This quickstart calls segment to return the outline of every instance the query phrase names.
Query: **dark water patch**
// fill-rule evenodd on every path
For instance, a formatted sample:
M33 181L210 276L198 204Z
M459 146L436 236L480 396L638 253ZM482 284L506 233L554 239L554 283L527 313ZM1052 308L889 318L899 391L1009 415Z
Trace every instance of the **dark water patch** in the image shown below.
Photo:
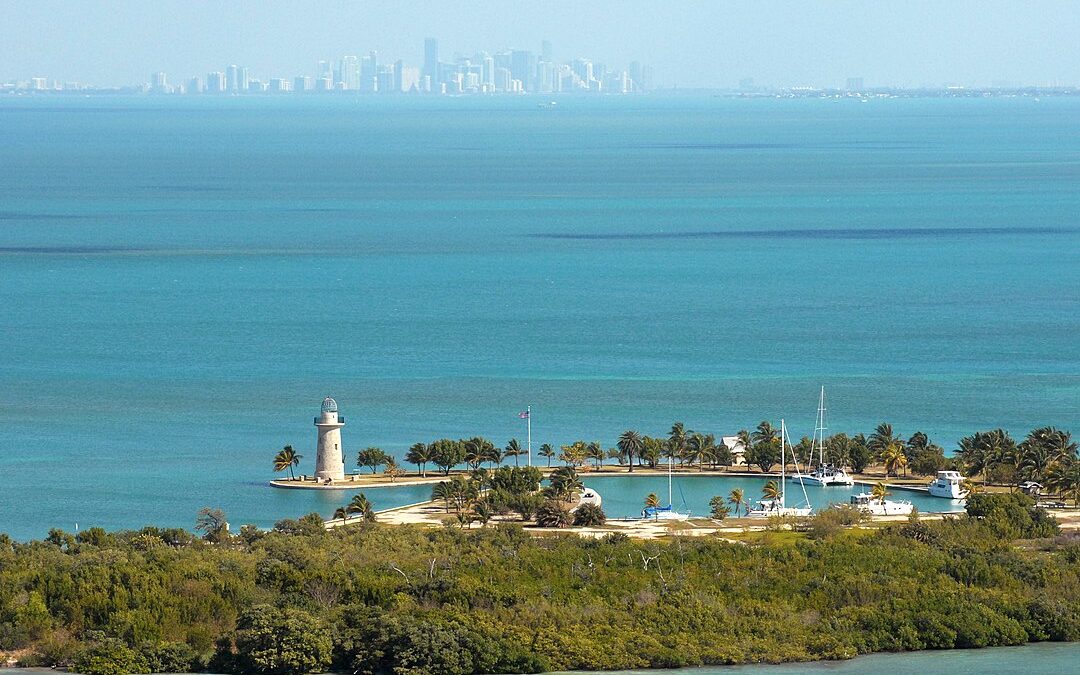
M197 185L184 185L150 184L138 186L142 189L151 190L159 190L194 193L199 192L224 192L232 190L232 188L207 185L203 186Z
M1047 235L1071 234L1080 231L1076 228L1040 227L967 227L963 228L895 228L873 229L839 228L816 229L798 228L767 230L738 230L651 232L581 233L535 233L527 235L532 238L574 240L647 240L680 239L836 239L869 240L962 237L984 236Z
M150 251L151 249L132 247L73 246L0 246L0 254L91 254L96 255L126 253L142 253Z
M32 220L70 220L90 218L92 216L75 214L58 214L36 213L9 211L0 211L0 221L17 221L21 220L25 221Z
M802 149L827 150L831 149L852 150L893 150L926 149L933 147L929 144L921 143L878 141L839 141L826 143L785 143L763 142L723 143L654 143L638 145L634 147L646 149L679 150L708 150L727 151L750 150L789 150Z

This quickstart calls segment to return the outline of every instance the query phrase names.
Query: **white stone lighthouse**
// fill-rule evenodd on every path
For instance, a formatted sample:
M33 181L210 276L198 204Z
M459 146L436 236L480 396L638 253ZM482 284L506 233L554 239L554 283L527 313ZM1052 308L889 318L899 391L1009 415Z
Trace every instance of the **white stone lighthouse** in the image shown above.
M322 403L320 415L313 420L318 432L315 476L317 480L325 481L327 479L339 481L344 479L344 464L340 429L344 426L345 418L339 417L337 403L332 397L326 397Z

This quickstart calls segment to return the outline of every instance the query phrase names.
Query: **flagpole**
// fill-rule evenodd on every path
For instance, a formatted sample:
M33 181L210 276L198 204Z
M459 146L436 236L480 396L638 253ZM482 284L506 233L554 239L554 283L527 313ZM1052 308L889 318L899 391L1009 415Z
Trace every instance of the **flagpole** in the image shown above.
M531 405L527 405L527 444L528 462L528 466L532 467L531 460Z

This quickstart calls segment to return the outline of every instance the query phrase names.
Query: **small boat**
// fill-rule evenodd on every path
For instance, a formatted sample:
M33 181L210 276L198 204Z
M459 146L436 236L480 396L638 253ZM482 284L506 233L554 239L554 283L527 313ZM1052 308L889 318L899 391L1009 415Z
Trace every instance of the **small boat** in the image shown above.
M793 516L804 517L812 514L812 510L805 490L805 486L800 483L803 490L805 506L790 507L786 505L786 484L785 480L786 464L787 433L785 421L781 419L781 472L779 486L780 493L777 499L763 499L757 502L757 508L750 508L747 513L747 517ZM798 463L796 457L795 462L796 471L798 471Z
M602 499L599 493L593 489L586 486L582 491L579 498L579 505L592 504L598 506L602 506Z
M967 492L963 487L964 478L958 471L938 471L936 478L928 485L928 491L931 496L948 499L959 500L966 497Z
M902 501L895 501L884 499L876 498L870 493L863 493L850 496L850 504L871 514L877 516L887 516L910 515L915 508L910 502Z
M826 429L825 420L826 408L824 386L820 393L819 404L811 456L808 461L813 462L813 450L816 449L818 454L818 463L815 469L809 473L796 473L791 476L791 480L818 486L854 486L854 480L842 467L824 463L824 438Z
M673 458L669 458L669 469L668 473L669 493L668 506L646 506L641 513L641 518L645 520L657 520L655 521L668 520L676 521L687 520L690 516L689 512L684 513L674 510L672 503L672 468Z

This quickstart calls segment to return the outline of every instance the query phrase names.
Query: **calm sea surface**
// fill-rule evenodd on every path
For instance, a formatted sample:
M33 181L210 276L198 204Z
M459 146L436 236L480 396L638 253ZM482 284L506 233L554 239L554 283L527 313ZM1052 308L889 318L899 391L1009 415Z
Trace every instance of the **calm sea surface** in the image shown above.
M795 438L812 433L819 385L828 388L831 431L859 432L887 419L905 436L921 428L950 450L961 435L1000 425L1020 436L1036 424L1080 430L1080 99L736 101L713 98L565 98L555 108L539 108L534 99L232 99L6 98L0 104L0 529L20 538L43 536L50 527L191 525L200 506L224 507L232 522L264 524L316 510L326 515L352 495L270 490L271 455L287 442L297 447L312 470L315 435L311 420L327 393L340 401L349 453L370 445L401 453L414 441L482 434L500 443L526 432L516 412L532 404L534 445L598 439L609 447L626 427L661 435L674 420L720 435L784 416ZM379 508L422 500L428 487L367 491ZM602 487L607 503L640 504L636 487L624 497Z
M674 670L653 670L611 671L607 675L662 675L666 674L701 675L753 674L758 675L841 675L871 673L888 673L892 675L925 675L929 673L949 673L955 675L969 675L979 673L993 673L999 675L1031 675L1035 673L1061 673L1074 672L1080 655L1080 643L1044 643L1013 647L992 648L981 650L930 651L909 653L887 653L864 656L852 660L778 665L760 665L725 667L709 667Z

